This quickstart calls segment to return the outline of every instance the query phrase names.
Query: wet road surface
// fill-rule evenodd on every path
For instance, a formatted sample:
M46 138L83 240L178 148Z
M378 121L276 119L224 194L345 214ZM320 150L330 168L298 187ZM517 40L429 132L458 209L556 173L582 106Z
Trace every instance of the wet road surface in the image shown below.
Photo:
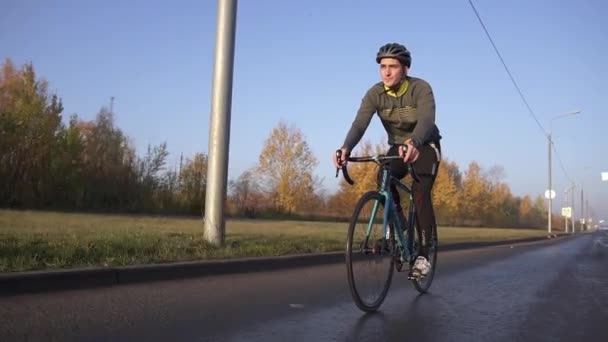
M377 314L364 314L354 304L348 290L345 267L341 264L272 272L265 272L112 287L108 288L0 297L0 341L74 340L93 341L372 341L608 341L608 236L605 231L539 243L440 253L437 273L429 294L419 296L402 273L396 273L389 294Z

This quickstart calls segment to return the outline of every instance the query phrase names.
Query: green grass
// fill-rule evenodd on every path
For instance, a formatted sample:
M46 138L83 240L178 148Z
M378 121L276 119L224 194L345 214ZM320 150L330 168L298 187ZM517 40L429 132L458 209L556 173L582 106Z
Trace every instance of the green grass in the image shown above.
M208 243L203 236L203 219L164 217L116 215L73 214L44 212L0 210L0 272L99 266L117 266L194 260L270 256L337 251L344 251L347 223L325 222L254 220L227 220L226 225L226 242L224 247L218 248ZM457 242L500 240L547 235L541 230L464 228L439 227L440 244L444 245Z

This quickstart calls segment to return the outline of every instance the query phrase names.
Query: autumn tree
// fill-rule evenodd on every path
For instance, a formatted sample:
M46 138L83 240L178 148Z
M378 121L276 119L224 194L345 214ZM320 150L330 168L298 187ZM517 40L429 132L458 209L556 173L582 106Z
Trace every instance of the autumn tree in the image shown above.
M317 176L313 176L312 181L311 192L303 195L301 199L298 210L298 215L305 215L309 216L322 215L326 212L326 195L323 189L323 179Z
M187 159L179 177L180 182L181 196L182 201L187 205L190 213L203 213L205 204L205 198L207 181L208 157L202 153L196 153L192 159Z
M545 201L542 196L539 195L535 198L530 215L530 227L543 227L546 222L547 214L547 207Z
M85 189L84 200L90 207L120 210L120 208L131 207L137 198L136 193L125 192L125 189L134 188L133 185L138 182L137 159L134 149L121 129L115 125L114 116L107 108L103 107L98 113L94 122L88 123L82 123L83 137L85 145L83 155L85 174L84 185Z
M82 121L77 114L72 114L66 123L62 122L63 105L61 99L48 91L49 86L46 80L38 77L31 62L17 69L9 59L0 66L0 207L51 208L130 212L189 211L193 205L200 214L204 196L206 167L206 156L195 156L193 166L186 168L183 190L176 169L167 168L166 160L169 155L166 142L156 146L150 146L142 158L138 157L128 136L115 124L114 113L103 106L93 121Z
M56 136L56 141L53 145L53 158L51 168L49 171L54 176L52 180L52 186L54 197L54 202L59 206L66 208L83 208L83 195L84 189L83 185L84 173L84 159L83 161L84 144L83 135L80 129L79 122L76 115L71 115L68 126L60 129Z
M493 226L512 226L517 224L518 220L518 210L517 206L514 202L509 186L503 182L504 174L504 168L500 166L493 166L485 175L485 177L488 194L488 204L487 211L485 214L484 221Z
M244 215L251 218L255 217L265 209L264 200L264 194L263 194L256 174L256 170L254 168L248 169L241 173L237 179L229 182L229 194L228 199L230 203L234 208L235 214L240 215Z
M179 184L179 174L176 166L172 169L167 169L159 175L159 181L153 196L153 204L152 211L161 213L163 212L179 214L183 213L200 215L201 211L199 210L192 212L188 210L184 204L180 201L179 192L180 189Z
M327 190L323 187L321 178L317 177L314 182L315 184L315 192L305 200L302 206L302 213L306 215L313 216L317 215L324 216L331 216L331 211L328 205L329 200L330 196Z
M458 189L456 183L455 177L458 166L454 163L444 159L440 164L432 192L433 206L438 223L443 224L448 224L452 225L457 222L458 208Z
M462 184L462 190L459 194L460 210L461 216L466 223L477 225L481 225L485 214L489 208L489 198L487 181L484 179L481 168L476 162L471 162L465 174Z
M459 167L456 162L452 161L453 162L446 161L445 165L446 163L447 172L450 177L453 181L457 189L462 189L462 185L463 177L462 173L459 168Z
M256 173L266 181L266 185L273 198L273 204L277 210L287 213L295 213L300 210L303 202L315 192L313 172L318 162L309 147L301 130L284 122L280 122L272 131L266 140L260 155Z
M41 206L50 201L52 176L49 172L52 164L55 136L61 124L61 115L63 108L61 101L56 95L49 93L47 80L38 79L32 63L26 64L19 70L7 59L0 70L0 177L4 180L0 189L0 203L4 203L10 206L19 206L25 203Z
M528 226L531 225L533 213L532 215L533 204L531 199L529 195L525 195L519 202L519 223L524 226Z

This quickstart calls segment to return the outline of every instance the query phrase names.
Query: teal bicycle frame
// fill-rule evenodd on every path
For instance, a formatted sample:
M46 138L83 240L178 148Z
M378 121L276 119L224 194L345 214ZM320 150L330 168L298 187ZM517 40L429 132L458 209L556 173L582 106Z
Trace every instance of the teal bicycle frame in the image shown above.
M365 158L368 160L373 160L382 167L382 179L378 191L384 198L385 208L383 218L382 233L383 231L383 240L382 249L386 250L386 241L390 227L389 224L393 221L393 233L396 237L395 241L398 249L392 253L400 252L402 262L406 262L411 263L417 255L417 251L413 243L415 231L415 205L412 196L412 192L411 188L404 184L398 179L391 175L386 164L380 161L378 156L370 158ZM401 217L396 214L395 204L393 201L393 196L390 190L390 185L394 185L407 193L410 202L408 214L407 222L401 222ZM378 210L379 203L377 201L374 205L371 217L367 227L365 241L369 241ZM398 156L392 157L383 156L382 159L387 160L399 158ZM410 167L410 173L414 178L418 178L414 171ZM408 236L407 240L404 234L404 228L407 229ZM356 157L352 161L358 161Z

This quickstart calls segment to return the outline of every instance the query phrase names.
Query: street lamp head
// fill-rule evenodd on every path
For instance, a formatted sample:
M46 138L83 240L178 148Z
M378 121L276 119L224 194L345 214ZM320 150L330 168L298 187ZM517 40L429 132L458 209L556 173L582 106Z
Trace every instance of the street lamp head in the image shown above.
M551 134L552 128L552 124L554 120L568 116L576 115L581 113L583 111L581 110L575 110L577 111L570 112L553 117L550 121L549 135Z
M556 116L551 119L551 121L568 116L576 115L581 113L583 111L581 110L578 110L574 111L566 113L559 115Z

